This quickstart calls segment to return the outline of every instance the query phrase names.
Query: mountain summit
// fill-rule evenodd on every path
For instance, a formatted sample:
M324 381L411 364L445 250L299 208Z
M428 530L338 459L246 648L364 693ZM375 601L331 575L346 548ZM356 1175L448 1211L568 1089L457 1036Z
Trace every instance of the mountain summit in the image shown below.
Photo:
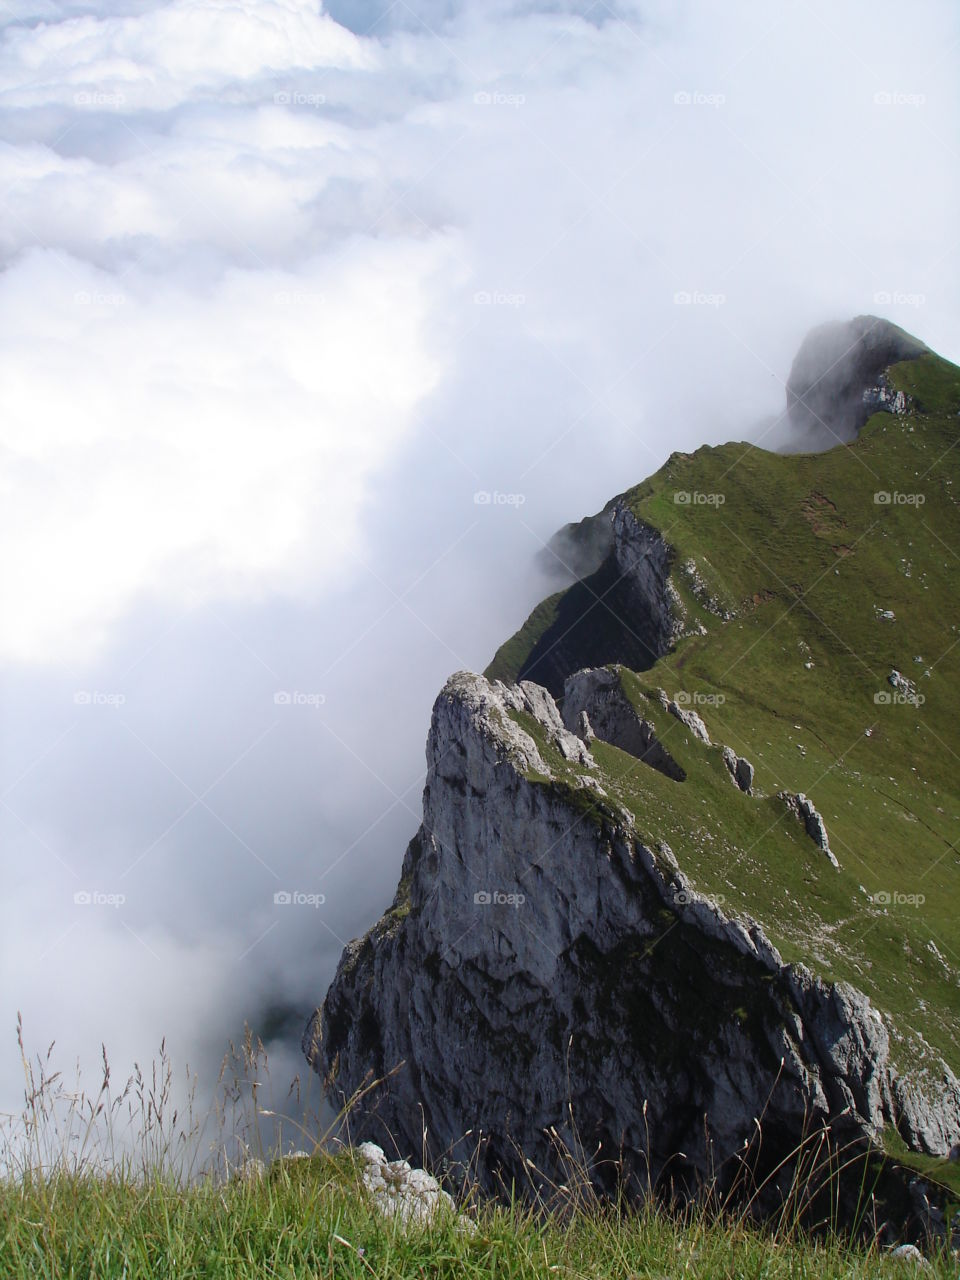
M711 1180L728 1187L749 1167L756 1206L776 1210L811 1142L858 1153L841 1197L848 1220L861 1213L865 1186L895 1235L921 1217L937 1226L939 1186L957 1177L949 1158L960 1143L960 918L959 639L956 617L960 537L960 370L884 320L866 317L813 331L791 371L787 404L798 429L848 441L824 452L780 455L743 443L672 455L660 471L566 533L578 581L540 604L483 675L457 673L438 695L429 732L422 826L407 849L395 902L367 935L346 947L331 989L304 1034L304 1052L334 1091L349 1098L366 1080L390 1076L364 1096L353 1121L378 1142L474 1160L488 1184L529 1185L532 1166L562 1177L561 1148L583 1154L600 1189L690 1195Z

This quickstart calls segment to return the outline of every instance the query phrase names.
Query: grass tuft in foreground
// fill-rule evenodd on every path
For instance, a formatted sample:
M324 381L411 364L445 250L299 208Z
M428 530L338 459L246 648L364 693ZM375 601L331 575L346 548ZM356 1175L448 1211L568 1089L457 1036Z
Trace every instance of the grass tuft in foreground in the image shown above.
M105 1053L101 1085L93 1096L66 1085L47 1057L29 1061L24 1053L25 1100L23 1112L0 1130L0 1277L68 1280L255 1280L328 1276L531 1280L534 1276L630 1280L672 1278L852 1279L917 1273L917 1262L897 1260L877 1244L853 1246L830 1232L815 1240L803 1235L790 1215L763 1229L721 1207L669 1212L652 1201L638 1208L599 1202L582 1163L570 1162L568 1179L532 1204L527 1194L493 1202L468 1189L456 1213L443 1212L427 1227L407 1227L381 1216L364 1186L357 1152L323 1130L318 1118L289 1120L307 1157L280 1156L285 1145L269 1095L269 1067L262 1044L250 1034L226 1056L217 1099L204 1119L198 1118L189 1090L187 1106L175 1107L176 1083L166 1055L146 1073L138 1069L115 1095ZM955 1278L957 1259L945 1251L932 1259L922 1274ZM265 1128L274 1135L273 1160L262 1142ZM338 1132L348 1133L348 1116L338 1118ZM290 1095L301 1104L295 1081ZM460 1214L475 1225L465 1230Z
M484 1207L477 1213L477 1233L465 1235L450 1216L428 1228L403 1230L379 1218L365 1197L349 1152L283 1164L264 1181L179 1186L160 1176L140 1185L122 1179L60 1176L50 1182L32 1181L0 1191L0 1273L6 1276L126 1278L206 1277L241 1278L326 1276L377 1277L576 1277L694 1277L845 1278L908 1274L907 1265L877 1251L854 1251L839 1243L775 1238L741 1224L726 1224L693 1214L677 1219L649 1208L633 1214L613 1210L581 1209L568 1218L542 1218L521 1207ZM923 1274L955 1277L957 1263L944 1258Z

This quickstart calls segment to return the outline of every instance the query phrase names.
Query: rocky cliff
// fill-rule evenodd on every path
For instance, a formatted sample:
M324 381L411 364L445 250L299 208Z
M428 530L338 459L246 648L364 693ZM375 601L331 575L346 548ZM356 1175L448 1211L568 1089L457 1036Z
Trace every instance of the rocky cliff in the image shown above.
M422 826L407 850L395 903L366 936L346 947L330 992L304 1033L304 1051L335 1093L349 1098L365 1081L384 1077L353 1118L365 1136L400 1148L469 1159L482 1133L479 1168L487 1182L527 1182L532 1166L556 1173L558 1147L588 1154L596 1183L691 1192L711 1178L731 1181L746 1150L771 1207L786 1190L796 1145L828 1125L836 1141L881 1149L893 1139L916 1159L948 1158L960 1142L960 1086L950 1066L959 973L940 947L914 964L915 948L942 924L939 915L891 917L891 893L864 888L871 858L886 877L887 802L873 799L879 769L918 768L872 753L904 732L924 768L917 698L883 724L863 727L865 701L881 683L866 638L851 658L829 639L832 613L795 608L802 595L757 554L772 576L735 578L717 571L720 525L698 541L696 501L676 501L684 460L672 459L659 478L609 505L610 537L601 567L548 604L497 658L516 678L456 674L436 699L428 741ZM783 527L794 575L841 571L853 523L824 491L835 483L824 464L818 489L801 473ZM936 361L924 390L928 422L915 409L908 429L954 431L960 371ZM946 819L950 771L941 765L915 794L900 793L911 822L929 824L932 853L941 849L936 810ZM869 643L888 640L873 595L903 570L864 564L849 581L848 606L869 615ZM741 491L702 488L742 542L760 499L747 466ZM780 510L804 460L781 459L765 500ZM880 378L904 399L880 408L904 416L910 403L894 368L867 363L870 387ZM939 853L929 886L956 895L957 858ZM928 837L914 835L899 860L919 879ZM671 494L689 523L667 541L660 517ZM792 685L829 661L839 668L799 694ZM945 374L953 370L942 423L935 402ZM878 455L890 450L880 418L873 419ZM777 626L786 641L771 655L768 637ZM598 618L598 574L607 607ZM888 951L901 938L905 960Z

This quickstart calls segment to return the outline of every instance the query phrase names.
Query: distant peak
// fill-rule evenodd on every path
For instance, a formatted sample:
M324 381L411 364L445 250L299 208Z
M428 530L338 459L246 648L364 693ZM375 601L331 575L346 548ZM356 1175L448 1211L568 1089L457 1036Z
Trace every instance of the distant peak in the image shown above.
M889 366L903 360L916 358L929 350L923 343L887 320L871 315L862 315L847 321L831 322L816 327L805 338L794 360L787 383L787 405L792 426L809 437L811 448L823 448L854 439L866 420L875 409L868 394Z

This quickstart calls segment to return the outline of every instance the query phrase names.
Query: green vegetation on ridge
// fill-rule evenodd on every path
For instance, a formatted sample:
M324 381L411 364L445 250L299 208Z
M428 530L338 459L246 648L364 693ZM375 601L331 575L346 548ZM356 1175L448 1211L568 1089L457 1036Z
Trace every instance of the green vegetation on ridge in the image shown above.
M686 634L669 654L623 683L688 777L678 784L606 743L593 744L605 790L633 813L646 842L666 841L700 890L723 898L726 909L756 917L789 961L803 961L825 978L849 980L870 996L891 1028L895 1058L903 1067L936 1066L931 1046L957 1070L960 1014L960 616L955 606L960 581L960 369L931 354L894 366L888 381L911 397L906 414L875 413L854 443L817 454L779 455L742 443L673 455L658 473L623 496L638 518L661 531L674 553L672 576L686 612ZM705 747L653 698L658 687L700 713L715 744L728 744L757 768L753 797L735 789L716 748ZM776 796L782 790L807 793L823 816L842 870L837 873ZM546 629L544 605L502 649L488 675L513 679ZM900 698L888 679L894 670L915 684L917 700ZM598 602L592 626L604 627L604 605Z

